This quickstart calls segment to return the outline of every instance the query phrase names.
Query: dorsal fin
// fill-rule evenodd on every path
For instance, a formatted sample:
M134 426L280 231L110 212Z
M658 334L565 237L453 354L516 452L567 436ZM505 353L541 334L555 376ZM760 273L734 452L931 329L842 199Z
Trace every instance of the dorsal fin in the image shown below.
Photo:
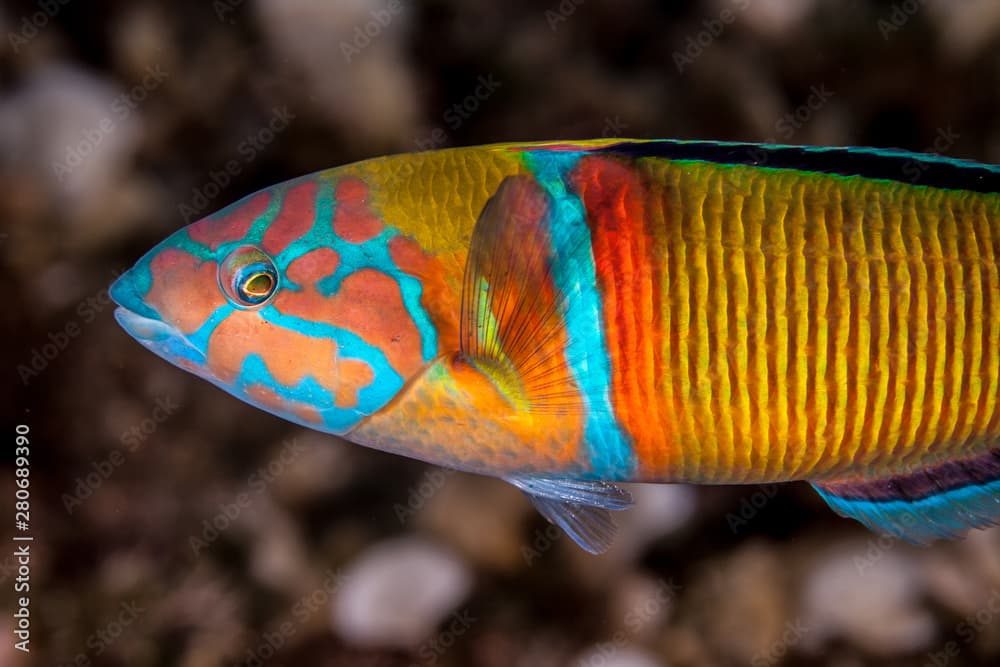
M474 229L464 276L459 347L463 356L494 380L500 390L523 409L554 413L581 413L582 403L573 372L566 358L567 335L563 320L566 297L553 280L553 263L572 262L576 253L590 251L585 225L553 225L553 206L550 195L529 175L507 177L484 208Z
M727 142L661 140L639 141L623 141L590 149L594 152L639 158L657 158L680 161L702 161L730 165L738 165L869 178L937 188L992 193L1000 192L1000 167L936 155L880 148L800 146Z

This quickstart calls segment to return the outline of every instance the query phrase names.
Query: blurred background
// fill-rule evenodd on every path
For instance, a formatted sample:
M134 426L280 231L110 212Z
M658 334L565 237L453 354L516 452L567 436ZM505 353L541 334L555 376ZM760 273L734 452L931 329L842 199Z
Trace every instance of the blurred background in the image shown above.
M0 7L0 267L7 302L2 310L6 441L0 485L4 508L14 505L13 423L31 427L31 655L12 649L15 562L8 547L0 548L0 665L166 665L399 665L689 667L708 665L951 666L1000 664L1000 531L976 531L963 541L918 550L834 516L805 484L764 487L635 487L640 507L620 517L621 535L608 555L589 557L544 522L517 491L503 483L435 469L302 430L251 408L146 352L115 325L105 287L153 244L181 226L264 186L319 169L387 153L500 141L630 136L889 146L1000 163L1000 4L992 0L719 0L660 2L637 0L505 0L216 0L212 2L4 0ZM0 538L12 545L13 512L5 511Z

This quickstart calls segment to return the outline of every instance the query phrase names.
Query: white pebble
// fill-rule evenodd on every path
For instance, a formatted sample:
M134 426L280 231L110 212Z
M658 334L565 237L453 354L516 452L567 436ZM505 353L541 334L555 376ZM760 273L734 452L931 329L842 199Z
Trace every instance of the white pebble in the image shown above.
M926 649L935 640L935 623L932 615L920 602L923 591L916 564L897 539L873 536L868 542L847 545L827 556L815 566L803 590L804 625L810 629L804 640L804 646L819 651L828 640L842 636L862 649L877 655L907 654Z
M12 94L0 99L0 150L21 169L45 183L47 191L66 209L89 208L106 198L119 184L126 166L137 146L140 135L139 115L121 105L121 91L109 81L76 67L67 65L48 65L39 68L30 75L22 87Z
M400 538L380 543L362 553L344 572L344 583L333 602L333 623L335 631L346 641L361 646L413 649L431 636L439 625L469 594L472 583L471 573L460 560L439 546L419 538Z
M647 653L631 647L620 647L612 642L597 644L589 649L573 663L575 667L667 667L665 663L657 660Z

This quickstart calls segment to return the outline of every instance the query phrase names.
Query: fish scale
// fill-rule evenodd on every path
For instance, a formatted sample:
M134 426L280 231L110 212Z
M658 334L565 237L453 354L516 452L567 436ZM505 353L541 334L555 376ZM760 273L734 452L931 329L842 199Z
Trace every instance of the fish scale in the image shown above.
M894 535L922 543L1000 521L1000 274L1000 167L890 150L610 139L594 141L502 144L377 158L294 179L252 195L175 233L149 252L111 287L119 323L148 349L262 410L356 443L510 481L586 549L598 553L609 546L614 526L606 513L628 507L629 497L616 481L754 483L807 479L837 512ZM252 301L242 297L249 279L256 280Z

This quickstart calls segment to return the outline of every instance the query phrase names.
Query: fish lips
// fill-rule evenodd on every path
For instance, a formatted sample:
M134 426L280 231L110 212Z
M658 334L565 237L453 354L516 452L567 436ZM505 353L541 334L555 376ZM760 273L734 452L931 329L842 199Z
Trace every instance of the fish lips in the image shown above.
M185 369L197 372L204 367L205 355L174 327L164 322L157 316L156 312L145 303L136 288L134 278L131 272L126 272L113 283L109 290L109 295L118 306L114 313L115 319L124 330L146 348L170 362Z

